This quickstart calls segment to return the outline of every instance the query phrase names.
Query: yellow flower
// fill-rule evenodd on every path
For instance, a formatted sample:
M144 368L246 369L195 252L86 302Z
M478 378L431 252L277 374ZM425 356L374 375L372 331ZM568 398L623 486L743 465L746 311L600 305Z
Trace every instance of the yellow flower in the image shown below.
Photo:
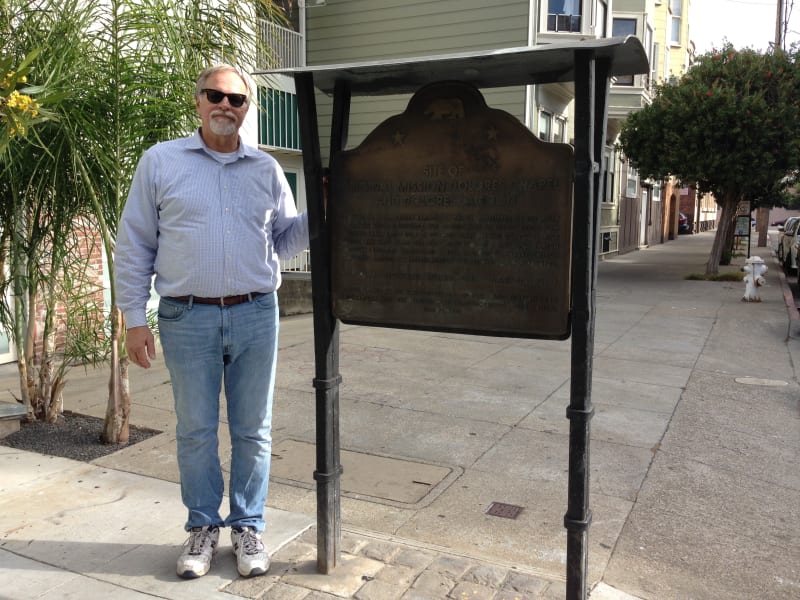
M8 97L6 103L9 108L18 108L18 104L20 100L20 95L18 91L14 90Z
M6 100L6 105L10 108L14 108L22 112L30 112L34 117L38 113L39 103L35 101L32 97L22 94L15 90L10 94Z

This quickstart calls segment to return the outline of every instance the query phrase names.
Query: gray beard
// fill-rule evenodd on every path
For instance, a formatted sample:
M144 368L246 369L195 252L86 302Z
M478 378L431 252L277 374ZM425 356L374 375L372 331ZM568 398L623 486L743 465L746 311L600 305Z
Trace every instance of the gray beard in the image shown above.
M209 126L211 130L215 135L226 136L232 135L236 133L237 129L236 123L227 118L221 117L215 117L210 120Z

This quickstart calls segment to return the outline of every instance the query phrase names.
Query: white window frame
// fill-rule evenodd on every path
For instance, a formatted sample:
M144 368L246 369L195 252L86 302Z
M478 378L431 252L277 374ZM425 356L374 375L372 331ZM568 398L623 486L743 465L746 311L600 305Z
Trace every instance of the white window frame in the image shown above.
M627 170L627 175L625 196L628 198L636 198L639 190L639 179L637 171L632 167L628 163Z
M619 12L615 11L612 16L612 28L611 32L614 36L614 22L619 20L630 21L635 21L635 31L634 35L641 40L648 58L649 63L652 65L656 62L653 58L654 46L654 34L652 26L647 22L646 15L642 13ZM639 87L647 88L651 76L647 74L639 74L630 77L627 82L623 83L615 81L614 85L624 88Z
M554 114L551 112L540 108L538 118L538 131L537 136L543 141L552 142ZM542 131L543 127L546 123L546 131Z
M616 152L611 148L604 148L601 164L601 176L600 180L601 192L601 203L615 205L614 190L614 186L616 162Z
M554 115L552 129L552 141L558 143L564 143L566 139L567 125L567 119L562 115Z
M684 0L670 0L669 13L669 40L671 45L676 46L680 46L682 42L682 29L683 7Z
M614 29L615 24L619 22L634 23L634 32L626 34L624 35L633 35L641 39L640 34L642 27L642 22L641 15L621 13L615 13L612 17L612 35L619 35ZM615 77L614 85L624 87L632 87L636 85L637 80L635 75Z
M645 22L643 31L644 33L643 45L647 54L648 62L651 66L650 72L644 76L643 87L649 88L654 84L656 73L655 66L656 62L654 54L655 52L655 40L654 29L649 23Z
M580 19L580 26L576 32L569 29L558 29L558 20L556 16L556 27L550 30L551 15L559 15L563 16L567 14L575 15L575 13L550 13L550 0L543 0L540 4L540 9L542 14L540 30L543 33L565 35L579 35L584 33L587 28L587 23L591 21L586 19L587 12L587 0L569 0L576 3L579 10L577 15Z
M609 37L609 30L608 28L610 24L609 19L610 14L609 12L607 0L596 0L594 7L594 33L596 37L601 38ZM604 7L601 12L600 7ZM604 22L601 22L601 16L602 18Z
M572 0L577 3L578 13L568 13L580 17L580 26L577 31L571 31L564 29L558 30L557 20L554 29L550 29L554 16L561 13L550 13L550 0L541 0L538 4L539 18L538 33L547 36L590 36L598 38L610 36L611 17L614 12L610 0ZM600 22L601 18L604 22Z
M653 184L652 189L653 189L652 200L654 202L661 202L662 186L660 181Z

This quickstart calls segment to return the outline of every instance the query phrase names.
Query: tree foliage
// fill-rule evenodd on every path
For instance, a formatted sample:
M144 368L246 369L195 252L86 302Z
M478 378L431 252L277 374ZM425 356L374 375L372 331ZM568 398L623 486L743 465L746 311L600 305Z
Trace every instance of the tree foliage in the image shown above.
M14 328L19 350L23 396L31 390L29 374L23 374L28 348L21 332L36 332L35 307L44 306L46 325L57 300L65 300L69 290L77 290L74 274L82 272L74 257L76 224L87 221L100 232L111 270L117 227L137 161L145 149L158 141L189 134L197 122L193 98L195 76L207 65L218 62L230 62L246 72L264 66L271 53L258 36L255 17L274 18L272 0L0 0L0 54L14 64L22 64L44 89L51 118L36 125L25 138L16 137L0 157L0 262L9 266L10 277L1 277L0 299L15 296L13 309L3 299L5 324ZM104 440L109 443L126 442L130 401L121 316L115 305L112 271L108 323L94 323L98 343L107 342L112 362ZM74 344L89 356L94 346L84 334ZM49 403L45 418L52 418L54 403ZM79 290L76 297L83 298L86 290Z
M672 176L687 185L694 185L700 193L712 193L723 211L707 271L716 273L724 242L732 225L739 200L750 200L753 207L779 204L800 165L800 72L795 48L789 52L778 50L761 53L751 49L737 50L727 43L722 49L702 55L677 83L658 86L652 104L629 116L620 133L620 145L641 176L658 180Z

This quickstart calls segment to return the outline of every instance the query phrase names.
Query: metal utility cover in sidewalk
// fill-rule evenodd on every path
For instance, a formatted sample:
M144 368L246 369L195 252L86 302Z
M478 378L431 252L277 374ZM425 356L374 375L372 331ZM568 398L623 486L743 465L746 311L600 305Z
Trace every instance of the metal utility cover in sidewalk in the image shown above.
M343 495L384 503L410 506L429 501L444 490L460 474L460 470L417 462L351 451L341 450L341 463L343 467L341 486ZM292 485L298 485L312 489L315 484L312 476L316 459L315 444L294 440L283 440L273 446L271 473L273 479Z
M489 507L486 511L487 516L488 515L512 519L516 519L522 511L524 507L495 501L491 503Z

